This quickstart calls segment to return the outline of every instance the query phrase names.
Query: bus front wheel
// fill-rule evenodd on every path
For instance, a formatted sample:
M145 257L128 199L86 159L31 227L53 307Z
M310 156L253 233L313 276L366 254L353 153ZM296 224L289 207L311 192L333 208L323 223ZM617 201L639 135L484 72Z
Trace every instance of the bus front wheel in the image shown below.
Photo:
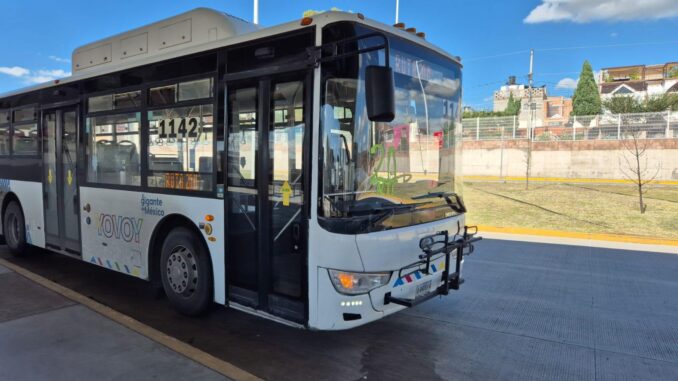
M16 201L11 201L8 205L5 211L3 223L3 233L10 252L14 255L18 255L22 254L27 250L28 246L26 239L26 229L24 217L21 207Z
M195 316L206 312L212 301L212 278L210 262L207 250L197 235L187 228L181 227L172 230L165 239L161 250L160 271L164 290L171 304L181 313L186 315Z

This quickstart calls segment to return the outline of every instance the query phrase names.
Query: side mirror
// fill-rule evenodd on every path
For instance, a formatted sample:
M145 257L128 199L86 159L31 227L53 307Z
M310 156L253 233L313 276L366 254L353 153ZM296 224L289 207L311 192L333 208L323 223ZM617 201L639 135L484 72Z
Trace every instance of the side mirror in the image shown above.
M391 122L395 117L395 94L393 68L373 65L366 68L365 84L366 90L366 101L368 117L370 121L377 122Z

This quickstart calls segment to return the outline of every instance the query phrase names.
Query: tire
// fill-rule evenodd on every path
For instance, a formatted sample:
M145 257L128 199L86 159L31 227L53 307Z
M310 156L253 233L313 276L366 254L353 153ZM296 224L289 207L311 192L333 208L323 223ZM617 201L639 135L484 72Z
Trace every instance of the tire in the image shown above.
M197 316L206 312L210 306L213 298L213 286L212 273L208 251L197 235L187 228L180 227L172 230L163 242L160 259L160 271L163 288L170 302L177 311L188 316Z
M3 221L3 232L5 240L10 252L14 255L22 255L28 250L28 244L26 240L25 219L20 205L15 201L11 201L6 208Z

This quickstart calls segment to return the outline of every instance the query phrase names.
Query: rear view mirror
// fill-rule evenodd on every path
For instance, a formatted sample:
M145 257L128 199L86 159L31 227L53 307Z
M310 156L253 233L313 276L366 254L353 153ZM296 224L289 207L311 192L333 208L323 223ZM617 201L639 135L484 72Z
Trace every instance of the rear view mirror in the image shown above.
M392 122L395 116L395 94L393 70L389 67L377 66L368 66L366 69L365 83L366 89L366 101L368 117L370 121L377 122Z

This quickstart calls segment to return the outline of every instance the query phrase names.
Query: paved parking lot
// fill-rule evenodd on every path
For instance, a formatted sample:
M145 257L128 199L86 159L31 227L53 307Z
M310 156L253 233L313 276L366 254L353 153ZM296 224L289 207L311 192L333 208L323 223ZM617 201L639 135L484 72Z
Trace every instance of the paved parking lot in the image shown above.
M23 258L12 258L0 251L0 256L81 293L256 375L270 380L388 380L392 379L451 380L517 379L524 380L678 380L678 255L485 239L466 263L466 281L461 291L360 328L342 332L310 332L293 329L239 312L217 307L207 317L196 319L179 316L169 306L166 300L144 282L53 254L43 253Z

